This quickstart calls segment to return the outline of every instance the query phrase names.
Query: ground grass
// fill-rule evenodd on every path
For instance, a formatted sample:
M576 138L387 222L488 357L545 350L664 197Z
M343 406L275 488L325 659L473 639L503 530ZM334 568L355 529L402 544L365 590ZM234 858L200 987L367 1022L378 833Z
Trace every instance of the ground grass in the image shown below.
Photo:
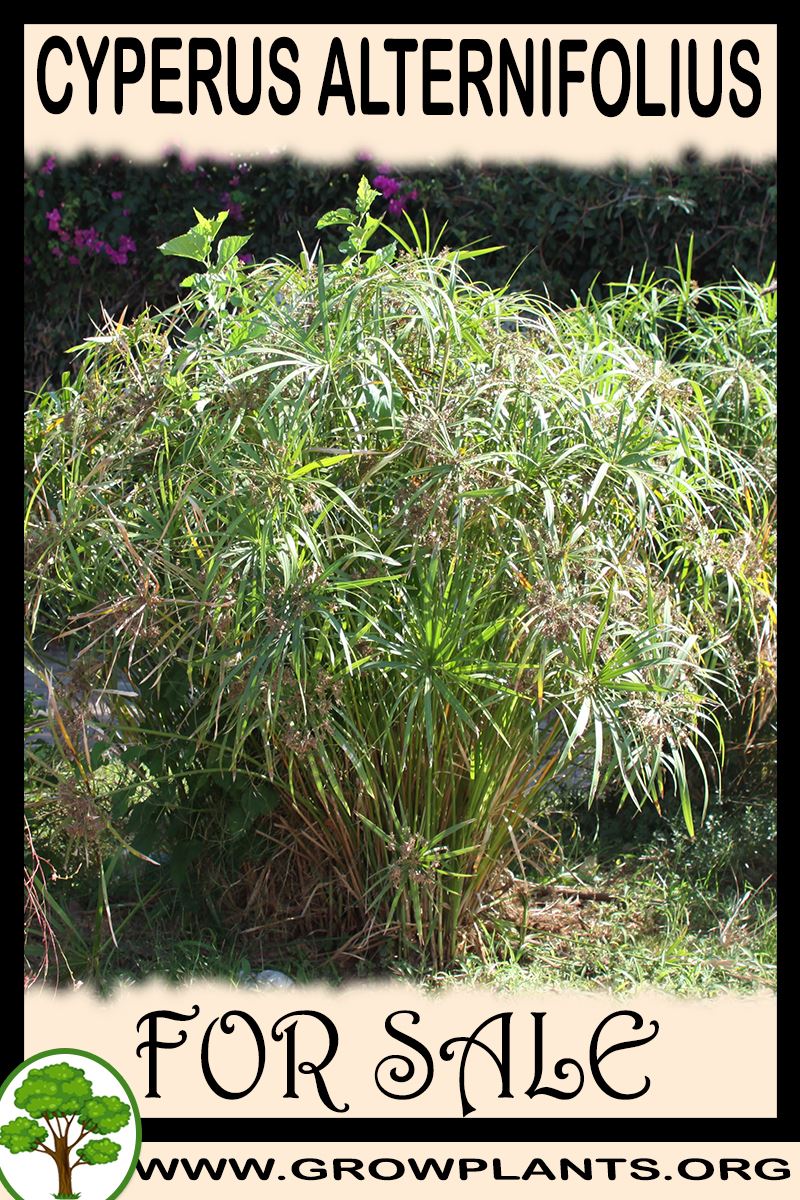
M628 864L600 869L593 865L575 874L616 895L619 901L569 907L562 915L563 925L530 933L515 957L485 961L472 957L450 972L437 974L431 981L435 987L459 981L487 985L505 990L569 988L604 989L622 992L651 986L677 994L710 995L724 991L748 991L775 987L776 915L772 894L730 893L722 897L695 887L692 881L676 878L665 862L655 860L632 869Z
M163 869L127 862L113 878L113 919L118 943L115 947L104 922L99 943L94 940L97 906L93 888L78 875L57 889L59 913L54 913L61 981L93 979L102 990L157 974L177 982L209 976L237 982L264 968L280 969L299 982L323 981L338 983L365 977L402 978L433 989L459 984L478 984L502 990L579 988L628 991L652 986L674 994L705 996L727 991L750 992L775 986L777 932L774 863L774 812L768 800L751 798L725 804L706 825L703 840L691 841L678 823L649 812L633 823L630 809L617 815L609 804L596 820L568 804L558 820L565 848L529 889L524 922L511 905L507 920L496 923L489 952L468 954L447 970L433 973L376 951L370 961L331 957L335 948L322 937L271 946L263 931L231 930L205 897L190 904ZM34 964L39 951L32 936L30 950Z

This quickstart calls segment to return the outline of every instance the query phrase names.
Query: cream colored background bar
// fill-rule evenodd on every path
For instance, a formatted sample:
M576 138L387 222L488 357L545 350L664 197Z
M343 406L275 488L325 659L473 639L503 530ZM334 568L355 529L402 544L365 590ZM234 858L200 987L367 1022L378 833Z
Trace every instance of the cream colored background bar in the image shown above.
M690 148L711 160L733 155L758 161L776 153L776 26L772 24L467 24L219 25L175 23L117 24L29 24L25 32L25 150L32 158L48 152L70 155L88 148L100 154L118 152L144 161L177 144L190 156L255 157L289 152L312 160L339 162L361 152L384 156L394 165L463 159L475 161L549 161L593 167L622 159L633 164L672 161ZM631 63L631 101L618 117L603 116L593 101L590 82L592 56L599 43L612 37L623 43ZM202 86L195 116L188 112L188 41L205 36L219 41L224 55L217 83L225 107L217 117ZM534 113L526 117L510 86L507 116L499 114L499 47L507 37L517 63L524 66L526 37L534 42ZM493 66L485 81L495 111L486 116L474 85L469 90L468 115L459 114L459 41L472 38L488 41ZM227 101L227 45L230 35L236 38L238 92L243 99L251 95L253 37L262 38L262 104L252 115L235 115ZM141 81L124 88L122 114L114 114L114 42L121 37L137 37L145 44L146 64ZM340 36L358 109L350 117L340 96L332 98L323 117L318 108L332 38ZM750 39L759 50L757 66L746 53L739 62L758 77L762 94L757 113L749 117L735 116L729 99L733 88L744 102L751 99L750 89L731 75L730 50L739 39ZM722 42L722 103L716 116L702 117L692 113L687 97L689 39L697 41L698 95L705 102L713 95L713 42ZM278 115L269 104L268 87L285 103L291 89L270 71L269 47L279 37L293 38L299 53L295 64L284 51L277 58L300 78L300 103L291 115ZM38 95L36 69L42 43L54 34L65 38L74 51L71 67L57 50L48 58L46 75L49 94L58 99L69 82L74 86L70 105L62 115L47 114ZM431 99L455 105L453 115L422 115L422 41L449 38L455 43L453 51L435 50L429 60L434 70L451 71L453 78L431 83ZM182 47L161 54L161 66L180 70L180 78L162 82L161 98L184 103L183 113L152 113L152 39L182 38ZM568 54L568 69L585 71L586 81L569 83L567 116L558 112L558 43L565 39L586 39L587 51ZM97 113L88 112L89 84L75 47L80 34L93 62L103 35L112 40L97 80ZM405 113L397 115L397 54L384 49L386 38L417 38L419 49L406 55ZM553 62L552 112L546 117L541 111L542 40L551 41ZM640 76L636 43L642 38L645 99L666 104L666 116L637 116L635 99ZM671 116L670 47L674 39L680 44L681 112ZM605 56L600 78L609 102L618 96L622 75L615 54ZM368 72L370 100L389 103L388 115L361 114ZM362 68L361 39L369 39L369 55ZM126 69L135 63L131 50L120 59ZM467 60L472 68L484 60L474 51ZM203 53L197 62L208 65L209 53Z
M144 1116L328 1117L344 1123L351 1117L380 1117L400 1125L407 1117L462 1117L459 1078L464 1043L454 1045L455 1056L447 1061L439 1052L447 1039L470 1036L492 1015L510 1012L510 1098L499 1098L501 1077L488 1052L471 1048L465 1067L465 1091L477 1117L535 1118L542 1117L774 1117L776 1110L776 1003L771 995L684 1001L652 992L627 996L570 992L507 995L480 989L453 989L433 996L402 984L255 990L209 983L172 987L153 980L118 991L111 1000L101 1000L88 986L73 992L34 989L26 994L26 1055L61 1046L89 1049L113 1064L131 1084ZM277 1021L296 1010L318 1010L335 1023L339 1047L321 1076L339 1113L326 1107L310 1074L297 1073L295 1099L287 1099L287 1020L280 1023L282 1038L272 1036ZM655 1019L660 1031L649 1043L609 1055L601 1065L606 1079L618 1093L636 1093L648 1076L652 1086L638 1099L620 1100L603 1093L589 1071L591 1037L604 1017L619 1010L635 1010L644 1021L638 1033L628 1018L616 1018L602 1032L597 1049L647 1036ZM579 1073L570 1065L560 1081L555 1068L560 1059L576 1059L585 1074L584 1086L573 1099L526 1095L536 1069L533 1012L544 1012L540 1086L572 1090ZM376 1067L385 1091L407 1095L425 1078L424 1055L388 1035L384 1024L388 1014L409 1009L420 1015L416 1024L406 1015L394 1019L395 1026L427 1046L433 1065L432 1083L418 1098L401 1100L383 1095L376 1083ZM248 1095L234 1100L217 1095L205 1080L200 1060L207 1030L207 1062L218 1085L228 1092L244 1092L258 1076L258 1034L240 1017L226 1034L219 1019L236 1009L246 1012L262 1035L265 1053L264 1071ZM318 1018L298 1017L295 1059L321 1063L330 1041ZM187 1034L182 1046L157 1051L157 1098L149 1098L149 1050L135 1051L146 1039L175 1042ZM161 1019L153 1027L141 1017L158 1009L190 1014L196 1004L200 1011L190 1022ZM478 1036L492 1048L501 1050L501 1022L496 1021ZM399 1054L410 1060L415 1073L403 1083L391 1084L390 1069L405 1073Z

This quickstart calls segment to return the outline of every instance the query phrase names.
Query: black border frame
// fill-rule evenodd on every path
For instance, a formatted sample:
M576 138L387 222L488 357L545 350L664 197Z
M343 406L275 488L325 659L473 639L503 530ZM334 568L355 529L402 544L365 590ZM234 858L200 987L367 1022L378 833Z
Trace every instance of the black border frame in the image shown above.
M775 1118L640 1118L623 1116L611 1118L543 1118L539 1117L489 1118L395 1118L227 1118L142 1118L142 1142L265 1142L316 1143L321 1141L364 1142L393 1140L397 1143L442 1140L460 1143L484 1140L499 1143L533 1142L634 1142L799 1141L795 1099L796 1029L791 1010L790 974L794 951L786 942L799 914L797 892L790 875L783 887L778 877L778 969L777 1114ZM0 1080L16 1068L24 1056L24 991L19 990L19 968L24 952L22 913L16 873L6 871L0 878L0 893L6 891L5 913L18 915L3 939L0 975L7 1004L7 1033L0 1047ZM786 749L782 754L778 740L778 866L790 872L798 818L786 779ZM783 155L789 152L782 101L789 102L790 94L783 81L794 68L789 39L784 50L779 20L752 22L757 26L774 26L777 33L778 95L777 143L778 178ZM778 323L778 389L791 382L786 357L791 316ZM778 501L786 492L791 464L788 432L778 442ZM791 679L789 665L791 649L783 648L778 664L778 682ZM789 578L785 554L778 561L778 586ZM663 26L663 22L636 22L639 27ZM784 257L789 254L792 243L787 236L783 246ZM792 283L794 278L785 265L783 275ZM784 698L784 727L790 728ZM588 22L557 22L582 26ZM693 22L700 26L718 22ZM783 302L792 304L791 294ZM232 22L226 29L244 22Z

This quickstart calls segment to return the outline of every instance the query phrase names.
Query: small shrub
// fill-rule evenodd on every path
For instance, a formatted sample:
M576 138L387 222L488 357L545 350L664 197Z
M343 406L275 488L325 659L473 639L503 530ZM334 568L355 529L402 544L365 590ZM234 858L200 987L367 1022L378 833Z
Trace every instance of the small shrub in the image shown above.
M88 788L105 755L117 753L148 791L126 807L124 790L114 806L115 821L142 852L171 845L174 868L213 883L222 856L236 854L265 918L279 909L295 929L323 929L353 954L379 939L437 966L482 941L505 875L527 853L550 783L582 752L587 801L613 781L635 804L678 802L689 830L715 780L721 716L743 693L741 660L770 601L770 485L747 438L733 438L719 370L654 345L630 309L658 302L657 324L684 319L686 282L651 281L615 311L591 305L571 311L469 281L462 264L477 253L439 250L425 233L372 250L374 193L362 179L355 210L337 210L323 224L346 229L337 265L316 256L242 264L244 237L217 239L224 213L161 248L196 261L177 306L107 326L82 344L80 370L37 396L27 415L27 630L30 643L57 637L79 649L84 670L102 690L122 671L139 692L135 701L113 694L117 729L89 748L79 703L53 729L68 769ZM705 295L704 306L728 303L769 325L768 298L745 283Z

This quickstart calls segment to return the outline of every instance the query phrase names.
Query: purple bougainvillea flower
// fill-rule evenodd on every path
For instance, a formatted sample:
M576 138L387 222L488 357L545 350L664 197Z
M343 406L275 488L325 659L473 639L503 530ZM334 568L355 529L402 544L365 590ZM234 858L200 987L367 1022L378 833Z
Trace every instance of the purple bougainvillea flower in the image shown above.
M53 256L59 258L63 256L63 252L60 246L55 244L50 247L51 253Z
M101 253L105 248L106 244L100 237L97 230L93 227L86 229L76 229L74 232L74 243L76 247L85 249L93 254Z
M373 180L373 186L377 188L385 198L389 199L400 191L400 182L395 178L382 174L378 174Z
M243 209L241 204L233 200L229 192L223 192L220 197L220 202L227 211L230 218L235 221L239 221L243 220Z
M68 263L72 266L77 266L80 264L80 260L78 256L74 255L69 255L67 259Z
M74 243L76 247L90 249L97 239L96 230L92 229L76 228L74 232Z
M39 198L44 198L45 194L45 189L41 188L37 190L37 194Z
M123 207L122 211L122 215L125 217L129 217L131 212L131 210Z
M51 231L57 231L60 229L61 213L56 207L45 214L48 225L48 229Z
M241 181L239 174L235 174L231 176L229 183L233 187L238 187Z
M113 191L111 194L111 199L114 201L119 201L123 199L124 195L124 191Z
M56 166L56 160L51 156L45 160L40 169L40 172L45 175L51 175Z
M398 195L390 199L388 203L388 210L391 215L399 215L405 210L407 197L402 195Z
M68 231L63 229L58 231L59 240L62 242L70 242L71 239Z
M137 249L137 245L134 239L126 235L120 235L119 244L118 248L120 252L126 253L134 253Z
M238 256L239 261L244 265L247 265L254 262L255 258L253 254L249 253L240 253Z

